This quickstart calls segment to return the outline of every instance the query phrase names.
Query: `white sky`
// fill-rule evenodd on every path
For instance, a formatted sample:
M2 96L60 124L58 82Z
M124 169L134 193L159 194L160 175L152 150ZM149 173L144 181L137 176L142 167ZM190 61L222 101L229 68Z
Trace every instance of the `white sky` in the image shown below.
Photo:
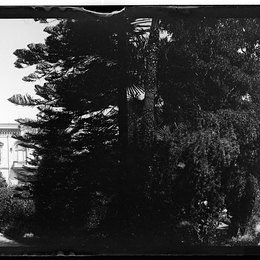
M22 118L35 118L37 110L30 107L17 106L6 100L14 94L34 94L34 83L24 82L22 78L35 70L33 68L19 69L14 66L14 63L17 57L12 53L17 49L26 48L29 43L43 43L48 34L42 31L48 25L36 22L32 19L0 19L0 91L0 123L13 123L15 119Z

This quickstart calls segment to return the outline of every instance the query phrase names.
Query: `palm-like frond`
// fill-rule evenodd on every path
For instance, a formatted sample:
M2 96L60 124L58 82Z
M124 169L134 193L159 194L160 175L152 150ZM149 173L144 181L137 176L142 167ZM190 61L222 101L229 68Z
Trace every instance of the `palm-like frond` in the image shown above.
M129 21L129 28L128 35L129 43L128 47L129 55L128 73L131 79L131 83L130 81L127 88L127 95L128 99L135 98L140 98L144 93L144 84L145 66L146 46L147 48L148 37L147 37L150 29L151 19L149 18L139 18L141 19L136 19L132 21Z
M128 99L134 98L138 98L143 95L144 95L145 91L144 93L144 87L141 85L135 86L137 85L132 85L128 87L127 92Z
M163 126L159 128L158 128L155 133L156 139L159 141L167 141L171 139L172 135L172 134L171 130L169 126Z

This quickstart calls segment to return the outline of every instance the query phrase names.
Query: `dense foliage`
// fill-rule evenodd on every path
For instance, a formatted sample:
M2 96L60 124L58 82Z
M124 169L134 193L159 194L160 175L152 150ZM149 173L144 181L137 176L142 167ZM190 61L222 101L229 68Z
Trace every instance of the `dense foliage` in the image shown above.
M1 219L0 224L0 228L1 232L8 236L15 238L21 237L25 234L30 232L33 228L33 220L35 209L33 200L26 198L19 198L15 196L15 192L14 188L10 187L1 187L0 190L1 199L0 200L0 207L1 205L0 216Z
M191 243L211 243L216 236L216 231L224 208L231 215L230 234L236 235L239 227L243 233L251 215L258 189L259 176L258 172L260 143L259 92L259 40L260 24L258 19L177 18L172 20L159 16L151 19L137 19L130 17L105 18L92 16L85 19L62 19L54 26L45 29L49 34L44 44L29 44L28 48L15 51L17 68L36 65L36 72L24 77L24 81L36 81L43 77L46 83L34 86L38 98L16 95L9 99L14 104L36 106L39 110L37 120L18 119L20 123L35 130L17 138L26 146L34 149L35 160L30 163L38 168L35 172L37 181L33 183L33 191L36 208L36 218L44 227L44 232L86 232L95 227L110 233L124 230L128 235L149 234ZM162 40L159 33L161 29L168 36ZM188 227L188 235L184 235L183 226Z

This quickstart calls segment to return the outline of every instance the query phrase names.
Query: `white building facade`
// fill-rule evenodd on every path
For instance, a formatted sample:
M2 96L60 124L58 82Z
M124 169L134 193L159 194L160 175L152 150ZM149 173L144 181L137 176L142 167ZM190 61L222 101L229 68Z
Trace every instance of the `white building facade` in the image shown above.
M19 141L11 137L15 134L21 135L22 131L18 123L10 123L2 124L1 122L0 127L0 171L3 177L6 181L8 185L17 185L18 181L16 171L16 169L21 168L27 163L27 159L31 156L31 151L19 145Z

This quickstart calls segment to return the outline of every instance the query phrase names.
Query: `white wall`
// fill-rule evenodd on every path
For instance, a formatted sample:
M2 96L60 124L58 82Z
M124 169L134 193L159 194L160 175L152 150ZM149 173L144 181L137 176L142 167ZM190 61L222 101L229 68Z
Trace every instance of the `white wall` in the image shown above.
M19 128L18 124L0 124L0 171L5 179L9 185L13 185L18 184L18 180L16 179L16 175L15 171L13 171L12 167L22 167L26 162L26 158L32 158L32 149L26 149L18 145L19 141L11 137L15 132L19 135L24 133L24 129Z

